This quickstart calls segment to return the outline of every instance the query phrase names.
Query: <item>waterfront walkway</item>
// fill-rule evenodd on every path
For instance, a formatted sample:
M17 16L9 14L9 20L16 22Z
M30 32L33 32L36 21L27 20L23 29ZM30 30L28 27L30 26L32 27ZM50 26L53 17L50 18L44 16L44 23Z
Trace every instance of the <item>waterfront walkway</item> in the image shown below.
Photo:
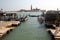
M32 17L34 18L30 17L28 21L24 22L19 26L17 27L11 32L7 35L6 34L6 38L5 36L2 40L50 40L50 37L46 31L45 27L44 26L44 22L43 24L39 24L36 17Z

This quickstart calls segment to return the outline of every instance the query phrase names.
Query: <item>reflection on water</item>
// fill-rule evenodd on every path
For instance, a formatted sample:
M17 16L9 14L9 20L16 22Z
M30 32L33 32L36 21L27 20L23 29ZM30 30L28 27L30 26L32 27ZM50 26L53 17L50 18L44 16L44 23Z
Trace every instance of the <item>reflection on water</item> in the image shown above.
M51 40L51 39L47 32L46 31L45 27L44 26L44 22L43 24L39 24L37 20L37 17L29 17L29 20L25 22L24 22L19 26L15 28L11 33L10 31L10 35L9 33L5 38L4 36L3 40Z

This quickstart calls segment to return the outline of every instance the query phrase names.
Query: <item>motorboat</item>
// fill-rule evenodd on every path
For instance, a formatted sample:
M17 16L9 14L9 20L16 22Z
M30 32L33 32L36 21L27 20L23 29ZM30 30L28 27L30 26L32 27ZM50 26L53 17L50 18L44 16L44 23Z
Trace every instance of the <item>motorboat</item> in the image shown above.
M38 17L38 21L41 25L44 21L44 17L40 16Z

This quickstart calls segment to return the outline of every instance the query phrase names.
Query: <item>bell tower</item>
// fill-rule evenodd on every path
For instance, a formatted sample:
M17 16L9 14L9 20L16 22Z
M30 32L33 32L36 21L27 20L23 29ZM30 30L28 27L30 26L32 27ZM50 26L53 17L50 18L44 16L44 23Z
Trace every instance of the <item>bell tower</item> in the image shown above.
M32 4L31 6L31 11L32 9Z

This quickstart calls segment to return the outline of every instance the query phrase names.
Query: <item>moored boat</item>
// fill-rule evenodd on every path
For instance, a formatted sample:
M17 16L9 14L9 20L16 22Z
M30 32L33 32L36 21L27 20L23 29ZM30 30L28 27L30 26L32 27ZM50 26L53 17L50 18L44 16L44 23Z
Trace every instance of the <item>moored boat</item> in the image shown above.
M38 17L38 21L41 25L44 21L44 17L40 16Z

